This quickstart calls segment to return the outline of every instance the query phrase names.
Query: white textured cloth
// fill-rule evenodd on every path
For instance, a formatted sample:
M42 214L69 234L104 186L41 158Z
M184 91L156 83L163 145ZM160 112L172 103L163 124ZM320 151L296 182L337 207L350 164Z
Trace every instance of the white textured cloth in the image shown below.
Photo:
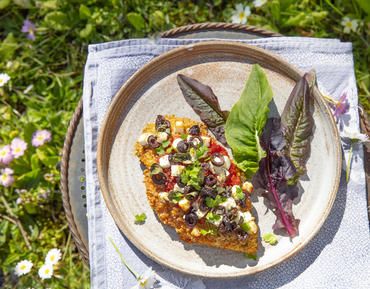
M89 46L89 52L85 70L83 96L83 105L85 138L87 199L91 279L91 288L102 289L131 288L137 281L121 263L118 255L108 240L110 236L117 245L131 267L138 272L144 272L148 267L152 267L160 275L163 288L209 289L228 288L321 288L325 289L332 288L370 288L370 243L366 201L365 180L363 165L363 152L360 146L355 147L350 182L346 184L343 171L339 191L331 213L317 236L299 253L289 260L275 267L253 276L224 281L194 278L174 272L157 264L145 256L122 235L115 224L104 202L99 189L96 164L97 137L102 120L112 98L124 82L138 69L153 58L180 45L193 43L200 40L159 39L155 40L135 39L93 45ZM359 119L357 109L358 100L353 66L352 45L348 43L342 43L337 40L290 37L281 37L242 41L249 44L261 47L279 55L302 70L307 71L313 68L316 70L320 89L337 99L346 91L351 107L344 121L344 125L354 130L359 130ZM344 148L346 156L348 150Z

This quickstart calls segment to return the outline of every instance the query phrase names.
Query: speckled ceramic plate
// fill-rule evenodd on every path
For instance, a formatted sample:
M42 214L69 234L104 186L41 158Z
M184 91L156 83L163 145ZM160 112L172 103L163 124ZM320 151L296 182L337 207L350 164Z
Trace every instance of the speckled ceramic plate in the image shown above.
M328 109L317 91L315 91L315 111L314 116L316 127L313 139L311 156L308 162L308 177L300 181L302 188L300 202L293 207L294 215L300 219L300 234L292 240L286 237L279 237L279 243L275 246L266 245L260 246L258 262L249 260L240 253L184 243L178 237L174 229L160 223L147 202L142 172L138 158L134 154L134 145L145 124L154 121L157 114L171 114L200 120L185 101L176 81L176 75L181 72L210 86L218 97L223 109L230 109L238 99L251 69L251 64L258 63L264 68L274 93L274 100L278 111L281 112L292 89L302 73L278 57L261 49L243 44L214 41L180 47L157 57L137 72L124 84L115 97L108 111L100 134L98 148L98 174L102 192L106 203L115 221L126 237L145 254L156 261L173 269L190 274L208 277L227 278L251 274L264 270L283 261L299 252L313 237L319 230L328 215L334 201L339 183L341 163L341 153L339 139L335 124ZM272 230L274 216L271 212L267 212L262 200L255 196L254 205L257 212L261 235ZM134 215L146 212L147 219L144 225L134 225Z

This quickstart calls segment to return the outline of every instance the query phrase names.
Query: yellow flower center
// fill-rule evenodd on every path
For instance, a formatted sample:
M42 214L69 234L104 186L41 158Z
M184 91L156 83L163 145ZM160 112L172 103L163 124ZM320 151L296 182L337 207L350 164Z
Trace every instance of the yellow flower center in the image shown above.
M36 140L43 141L44 139L45 138L41 135L38 135L36 138L38 139Z
M24 270L28 267L24 264L22 264L20 267L21 270Z
M7 180L8 176L7 174L2 174L1 176L1 180L5 182ZM24 266L23 264L22 266Z
M21 148L20 147L16 147L14 150L14 152L19 153L17 152L21 152Z
M0 77L0 85L4 84L4 79L1 79Z
M6 154L6 151L0 151L0 156L6 156L7 152Z
M352 28L353 24L352 26L352 22L348 21L350 22L346 22L345 25L346 27L351 28Z
M45 274L49 274L50 270L49 269L45 269Z
M54 261L55 257L53 254L50 258L51 261Z
M240 12L239 14L239 18L242 20L245 16L245 13L244 12Z

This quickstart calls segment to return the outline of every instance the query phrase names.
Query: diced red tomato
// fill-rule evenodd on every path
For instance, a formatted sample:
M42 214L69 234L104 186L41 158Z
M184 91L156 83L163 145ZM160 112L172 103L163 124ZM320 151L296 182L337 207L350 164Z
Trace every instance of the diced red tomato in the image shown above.
M213 140L211 140L211 142L209 150L211 154L215 153L219 153L223 155L228 155L228 154L225 148L223 147Z
M226 185L231 186L236 185L240 185L241 182L240 177L237 172L236 166L233 164L231 164L229 171L230 174L226 180Z

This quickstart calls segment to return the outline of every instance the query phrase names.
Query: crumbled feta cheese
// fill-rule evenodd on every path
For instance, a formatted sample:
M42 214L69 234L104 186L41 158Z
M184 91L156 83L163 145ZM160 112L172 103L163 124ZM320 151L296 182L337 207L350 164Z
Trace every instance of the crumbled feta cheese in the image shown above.
M148 133L145 133L141 134L138 140L139 143L143 146L149 145L148 144L147 140L148 138L148 137L152 134Z
M185 198L182 198L178 203L178 204L183 211L188 211L190 207L191 204L190 201Z
M162 201L169 201L168 196L168 192L160 192L159 195L159 199Z
M169 168L171 165L169 159L169 155L165 155L159 158L159 163L160 167L165 168Z
M252 233L253 234L257 233L258 228L257 227L256 223L254 221L250 221L248 222L249 228L249 229L248 233Z
M225 208L228 212L231 208L233 208L237 206L235 200L231 197L230 197L226 199L227 200L223 202L218 205L225 207Z
M177 147L178 143L182 141L182 139L181 138L178 138L174 139L174 140L172 144L172 147L177 150Z
M157 141L161 143L167 140L169 135L165 132L158 132L157 135Z
M234 199L238 199L237 194L238 190L242 190L241 189L239 185L233 185L232 189L231 190L231 194Z
M196 212L195 210L195 214L197 215L198 219L200 219L204 217L207 212L202 212L199 208Z
M224 158L224 163L223 167L227 170L229 170L229 169L231 165L231 164L230 160L228 156L223 156Z
M185 167L181 165L172 165L171 168L171 176L180 176L181 172L183 171Z
M203 141L203 144L208 147L210 146L210 142L211 138L207 136L203 136L201 137Z
M241 213L241 215L243 218L244 222L249 222L254 220L254 218L248 210L247 212L245 212Z
M176 121L175 124L174 128L174 132L178 134L183 134L184 132L184 125L182 121Z
M253 184L247 181L243 183L242 187L243 191L245 191L249 193L252 193L254 189Z
M175 184L173 189L174 191L183 192L184 190L184 188L179 187L178 184Z
M191 232L191 235L197 237L199 237L201 234L198 228L194 227Z

